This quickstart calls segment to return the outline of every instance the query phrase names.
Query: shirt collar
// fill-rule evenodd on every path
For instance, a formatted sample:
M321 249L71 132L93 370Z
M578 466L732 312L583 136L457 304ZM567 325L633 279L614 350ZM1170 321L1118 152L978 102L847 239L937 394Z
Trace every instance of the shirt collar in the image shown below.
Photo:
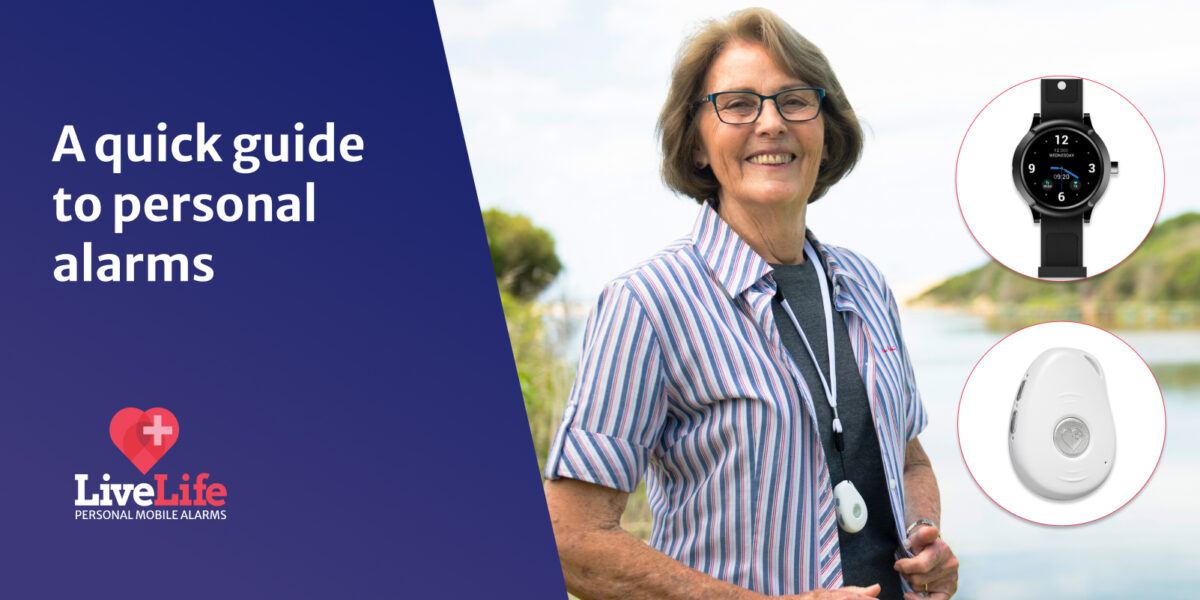
M746 243L719 215L706 201L702 205L694 226L692 237L695 248L730 297L735 298L772 272L773 268ZM823 259L835 296L847 281L861 285L857 277L843 266L836 253L820 243L811 230L806 229L806 236Z

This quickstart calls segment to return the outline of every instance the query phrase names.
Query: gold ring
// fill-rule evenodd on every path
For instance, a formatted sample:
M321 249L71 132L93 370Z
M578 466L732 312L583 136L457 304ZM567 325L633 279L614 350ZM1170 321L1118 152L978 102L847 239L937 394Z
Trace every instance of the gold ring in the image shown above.
M929 591L928 583L927 583L925 584L924 585L924 590L927 595Z

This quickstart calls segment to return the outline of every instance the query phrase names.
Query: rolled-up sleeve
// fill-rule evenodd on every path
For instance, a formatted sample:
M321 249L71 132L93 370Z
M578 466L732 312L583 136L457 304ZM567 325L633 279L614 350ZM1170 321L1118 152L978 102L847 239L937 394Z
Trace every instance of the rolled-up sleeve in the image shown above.
M662 381L662 350L643 306L624 281L618 280L605 288L587 323L578 371L560 426L549 452L545 470L546 479L573 478L629 492L633 491L644 473L651 450L660 436L666 412L665 386Z

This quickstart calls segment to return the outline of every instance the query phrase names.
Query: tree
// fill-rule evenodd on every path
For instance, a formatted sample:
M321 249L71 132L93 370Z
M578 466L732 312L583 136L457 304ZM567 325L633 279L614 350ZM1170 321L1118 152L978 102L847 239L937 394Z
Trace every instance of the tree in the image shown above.
M515 363L531 431L540 466L544 464L547 452L560 419L572 377L563 357L560 341L556 343L548 333L545 306L536 303L536 298L553 280L563 268L554 250L554 238L544 229L534 226L527 217L508 214L495 208L483 212L483 218Z
M500 288L518 298L525 300L533 300L553 281L561 270L562 266L555 252L555 243L551 234L546 230L536 226L525 216L509 214L493 207L483 212L483 219L493 265Z

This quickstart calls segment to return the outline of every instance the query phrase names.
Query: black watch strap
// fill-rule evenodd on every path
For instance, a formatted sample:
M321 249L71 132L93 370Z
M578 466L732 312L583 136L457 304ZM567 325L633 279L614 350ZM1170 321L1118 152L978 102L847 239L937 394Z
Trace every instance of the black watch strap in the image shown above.
M1082 278L1087 276L1087 269L1082 265L1083 253L1082 233L1083 225L1083 216L1067 217L1056 217L1045 215L1041 216L1041 265L1038 271L1038 278Z
M1041 113L1043 121L1062 119L1076 121L1083 121L1083 100L1082 79L1045 78L1041 80Z

